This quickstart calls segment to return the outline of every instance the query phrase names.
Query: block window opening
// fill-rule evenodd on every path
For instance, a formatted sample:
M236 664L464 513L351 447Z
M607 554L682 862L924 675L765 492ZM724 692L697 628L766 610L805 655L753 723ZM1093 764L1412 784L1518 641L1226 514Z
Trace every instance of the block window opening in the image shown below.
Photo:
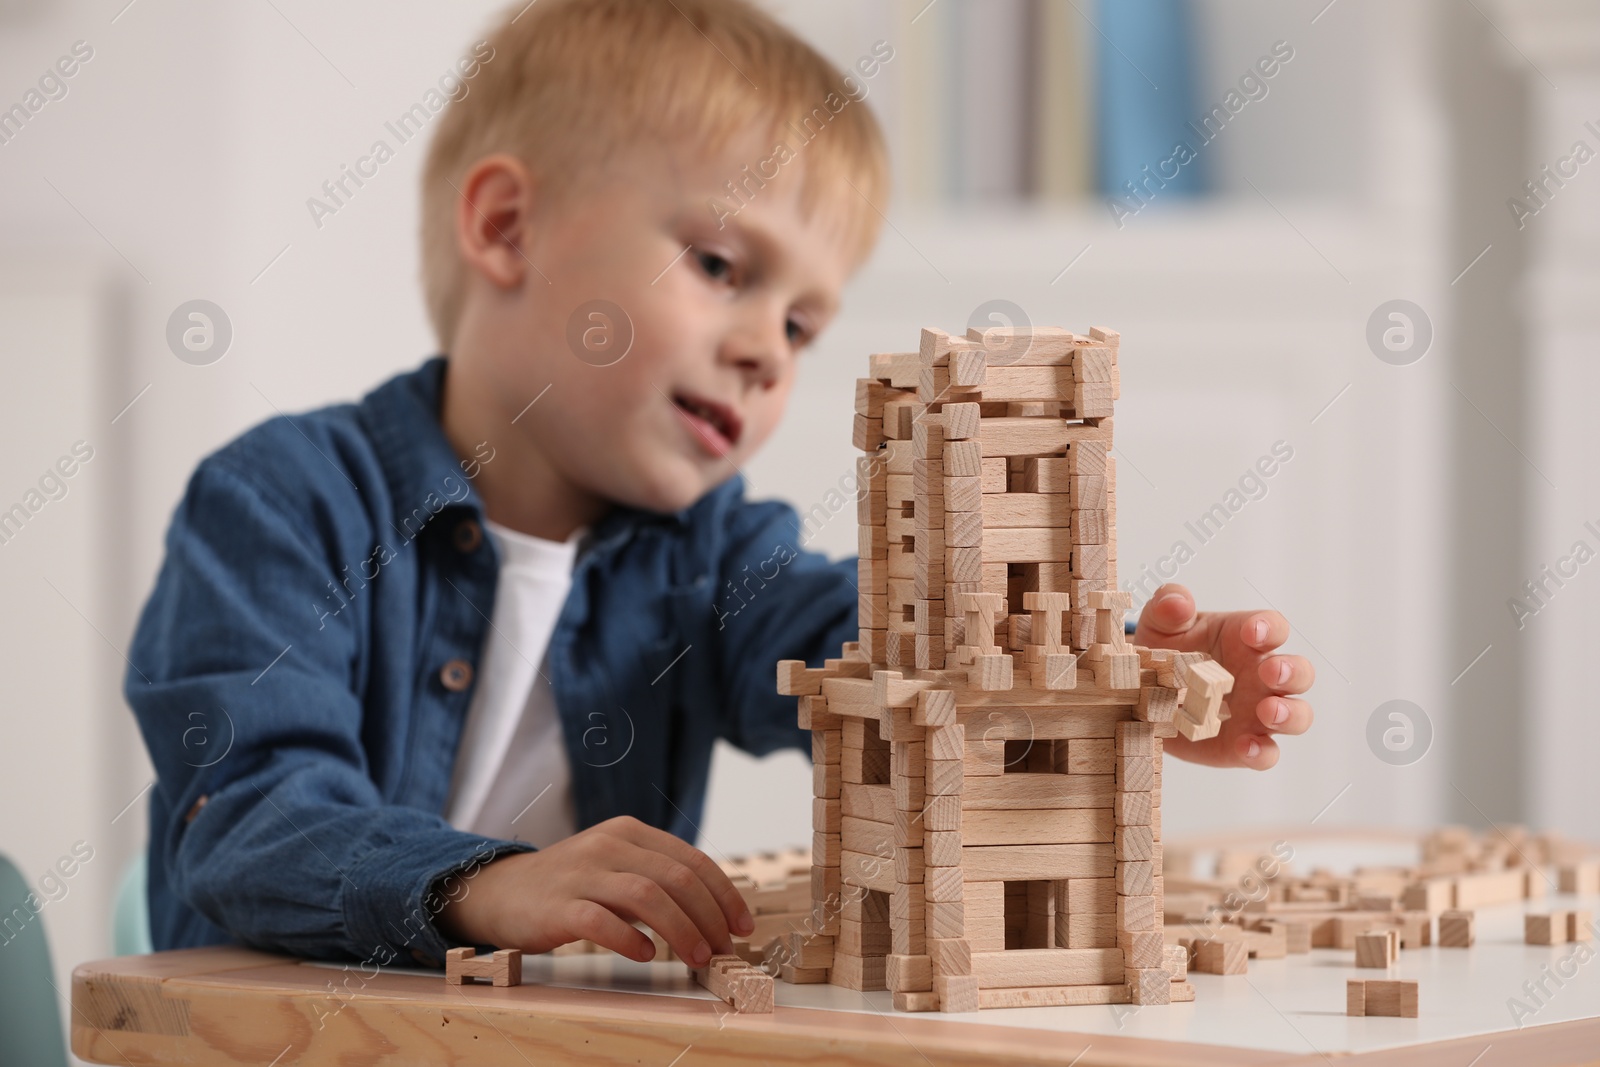
M890 785L891 752L890 742L880 737L876 722L867 721L862 736L862 783L872 785Z
M1055 887L1060 884L1049 880L1020 880L1004 882L1004 912L1005 946L1006 950L1058 947L1054 935L1057 892Z

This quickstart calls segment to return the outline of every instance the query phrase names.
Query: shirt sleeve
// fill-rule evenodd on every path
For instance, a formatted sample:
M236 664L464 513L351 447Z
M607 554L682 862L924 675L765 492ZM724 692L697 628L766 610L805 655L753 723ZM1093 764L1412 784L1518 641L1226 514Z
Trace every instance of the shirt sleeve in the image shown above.
M212 459L196 471L168 531L165 560L134 637L125 690L155 767L164 825L152 825L152 845L178 898L247 945L303 956L441 962L447 946L432 921L447 899L458 898L481 863L529 846L458 832L435 812L386 802L368 771L361 733L382 728L357 692L365 656L363 626L353 610L319 619L311 608L325 590L341 553L331 519L314 509L290 509L242 474Z
M856 558L830 562L824 555L801 547L799 518L793 508L781 502L747 502L740 496L727 515L727 548L721 562L721 581L714 603L713 633L719 638L726 691L723 735L729 742L757 756L785 747L799 747L810 753L810 732L798 728L796 698L776 693L776 663L782 659L801 659L813 666L841 655L843 643L858 639Z

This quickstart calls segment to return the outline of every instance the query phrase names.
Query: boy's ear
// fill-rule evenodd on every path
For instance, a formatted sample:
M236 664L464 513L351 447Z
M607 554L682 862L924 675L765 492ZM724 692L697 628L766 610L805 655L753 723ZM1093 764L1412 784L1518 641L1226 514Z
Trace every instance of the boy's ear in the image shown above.
M469 169L460 185L455 224L458 249L464 261L496 286L509 289L520 285L530 265L523 252L528 237L535 183L527 167L515 157L501 153L483 157Z

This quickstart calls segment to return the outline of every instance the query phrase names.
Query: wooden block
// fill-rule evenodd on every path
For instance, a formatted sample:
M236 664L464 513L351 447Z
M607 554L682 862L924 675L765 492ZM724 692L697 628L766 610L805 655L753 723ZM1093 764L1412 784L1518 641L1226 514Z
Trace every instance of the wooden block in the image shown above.
M859 991L885 991L886 965L886 955L867 957L859 957L841 954L836 956L830 971L829 979L832 984Z
M965 812L975 809L1000 810L1023 810L1049 808L1087 808L1110 807L1115 791L1111 776L1074 776L1062 774L1012 771L996 777L976 777L966 780L962 795L962 807ZM1108 868L1100 877L1110 877L1111 872ZM1111 859L1108 845L1107 860Z
M1152 825L1152 792L1117 792L1113 808L1114 823L1119 826Z
M944 403L941 410L944 422L944 438L948 441L960 441L973 439L979 436L981 422L979 405L975 403ZM984 455L991 454L985 450Z
M1155 846L1153 828L1148 825L1117 826L1114 832L1114 856L1119 861L1152 861L1155 855Z
M1171 1003L1174 983L1169 973L1163 969L1155 968L1130 969L1125 970L1125 981L1128 983L1130 1002L1139 1005L1158 1005Z
M1397 962L1398 950L1398 935L1396 930L1358 934L1355 940L1355 966L1369 968L1389 968Z
M928 727L925 751L927 760L949 760L960 761L965 757L965 727L953 721L948 724Z
M1366 1007L1366 980L1347 980L1347 999L1346 1012L1347 1016L1363 1017L1367 1014Z
M1125 721L1116 723L1115 746L1115 754L1119 756L1154 756L1154 740L1155 734L1153 726L1147 722L1131 721Z
M1114 758L1115 782L1117 790L1131 792L1147 792L1153 789L1155 782L1154 758L1145 756L1121 756Z
M957 795L963 792L963 764L961 759L925 759L925 792L927 796L938 796Z
M1097 914L1077 915L1058 912L1055 916L1057 938L1056 947L1076 948L1106 948L1119 946L1115 914ZM1157 960L1152 965L1160 965Z
M1035 528L985 529L982 550L983 562L1016 563L1047 562L1054 561L1067 562L1071 559L1072 541L1071 532L1064 528Z
M485 980L497 987L520 986L522 979L522 953L518 950L499 950L486 957L478 957L474 948L460 947L447 950L445 981L451 985L465 985L470 980Z
M1116 880L1111 877L1101 878L1074 878L1067 882L1067 910L1074 914L1102 913L1115 914L1117 902Z
M944 446L943 457L945 477L979 477L981 486L983 467L981 445L978 441L965 440L961 441L947 441Z
M922 884L926 901L938 903L958 903L963 901L964 891L963 871L957 864L945 864L937 866L924 866ZM955 833L946 836L960 838Z
M880 448L886 439L883 429L883 419L856 414L853 418L852 431L852 445L859 450L872 451Z
M1070 477L1083 477L1104 476L1108 473L1109 447L1109 440L1100 440L1090 439L1072 444L1067 451L1067 469Z
M965 920L964 903L960 901L936 901L928 900L925 905L925 928L928 938L964 937Z
M1068 773L1081 774L1112 774L1115 770L1115 741L1111 738L1068 739L1067 744L1068 753L1066 769Z
M1559 891L1566 894L1587 895L1600 894L1600 860L1585 860L1573 864L1563 865L1558 868L1558 883Z
M705 968L691 968L690 972L696 981L718 997L727 1002L736 1013L771 1013L774 1008L773 977L761 968L735 955L713 955Z
M935 975L933 979L933 991L938 999L939 1011L946 1013L955 1012L970 1012L979 1010L979 981L974 975Z
M1412 1018L1418 1017L1418 983L1414 981L1390 980L1366 980L1364 994L1364 1014L1368 1016L1386 1016ZM1347 991L1347 1013L1355 1014L1349 1011L1350 996Z
M1133 896L1154 895L1155 864L1150 860L1118 861L1114 880L1119 894Z
M932 974L929 955L923 954L913 955L891 953L886 956L885 967L885 983L889 991L900 992L929 991L932 987Z
M1115 865L1111 845L1102 843L1084 844L1054 844L1023 846L964 846L961 864L967 878L977 881L1112 877ZM1127 929L1147 929L1151 927L1123 927Z
M1012 528L1049 528L1064 529L1069 526L1071 511L1067 498L1056 494L1016 492L1014 493L980 495L981 523L985 530Z
M981 474L983 494L1004 493L1008 491L1009 483L1006 458L1001 457L981 459Z
M1472 910L1445 910L1439 917L1439 946L1444 947L1471 947L1475 941L1475 914Z
M980 529L984 524L982 518L982 478L972 476L954 477L946 474L941 481L945 513L964 512L974 512L979 514L979 523Z
M975 657L973 666L969 674L969 683L984 691L1003 691L1013 688L1013 658L1007 654L980 654Z
M1220 732L1224 697L1232 689L1233 677L1215 661L1206 660L1189 665L1185 674L1187 693L1182 713L1175 719L1179 732L1191 741L1204 740Z
M875 378L858 378L856 382L856 390L855 413L872 418L881 417L887 389L883 382Z
M1162 932L1116 932L1114 943L1123 951L1125 967L1133 969L1161 968L1168 971L1176 978L1183 978L1187 970L1188 952L1180 946L1166 946ZM1175 970L1173 961L1179 961Z
M1588 941L1592 940L1593 930L1593 925L1591 912L1587 910L1575 910L1567 913L1566 934L1567 940L1573 942Z
M961 827L964 844L969 846L992 845L1021 845L1114 842L1114 826L1110 811L1103 808L1082 809L976 810L966 812L962 817Z
M896 1011L907 1012L930 1012L938 1010L938 999L936 994L931 991L898 991L893 993L893 1006Z
M1192 959L1192 969L1199 972L1222 975L1246 974L1248 970L1248 950L1244 941L1206 939L1195 941Z
M1558 911L1547 914L1530 914L1525 916L1525 943L1533 945L1554 945L1567 941L1567 928L1569 913Z
M1158 915L1154 895L1142 896L1118 895L1117 901L1118 930L1131 932L1140 931L1149 931L1157 929Z
M1124 970L1123 955L1120 949L1114 947L1091 949L1016 949L997 952L972 952L973 973L984 988L1012 988L1028 986L1097 984L1111 982L1121 977Z
M927 944L933 975L973 975L973 955L969 942L964 938L929 938Z
M984 457L1009 456L1038 456L1060 453L1079 441L1109 442L1111 432L1103 425L1086 425L1064 419L1032 417L985 417L980 420L977 436L982 444Z

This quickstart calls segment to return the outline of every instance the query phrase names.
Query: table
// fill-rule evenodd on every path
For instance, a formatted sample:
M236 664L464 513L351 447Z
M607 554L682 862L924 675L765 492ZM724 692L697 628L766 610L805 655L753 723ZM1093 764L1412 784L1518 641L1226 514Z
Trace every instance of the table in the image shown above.
M1523 903L1478 910L1478 943L1472 950L1425 948L1402 952L1399 966L1388 972L1353 968L1349 953L1327 949L1279 960L1253 960L1245 976L1190 975L1198 993L1194 1003L1137 1009L1127 1006L1014 1009L955 1015L894 1013L885 993L862 994L833 986L777 984L777 1010L766 1016L737 1016L689 980L682 963L640 964L614 956L526 957L522 987L447 986L438 972L388 968L370 978L359 970L277 957L238 948L210 948L107 960L79 966L73 978L73 1050L90 1062L129 1064L277 1065L443 1063L503 1064L620 1063L688 1066L760 1062L925 1067L930 1064L1223 1065L1370 1065L1516 1067L1600 1062L1600 968L1595 945L1539 947L1522 944ZM1343 1013L1345 979L1399 977L1421 982L1420 1018L1347 1018ZM1573 972L1516 1027L1508 1002L1548 968ZM1595 899L1552 896L1533 908L1595 906Z

